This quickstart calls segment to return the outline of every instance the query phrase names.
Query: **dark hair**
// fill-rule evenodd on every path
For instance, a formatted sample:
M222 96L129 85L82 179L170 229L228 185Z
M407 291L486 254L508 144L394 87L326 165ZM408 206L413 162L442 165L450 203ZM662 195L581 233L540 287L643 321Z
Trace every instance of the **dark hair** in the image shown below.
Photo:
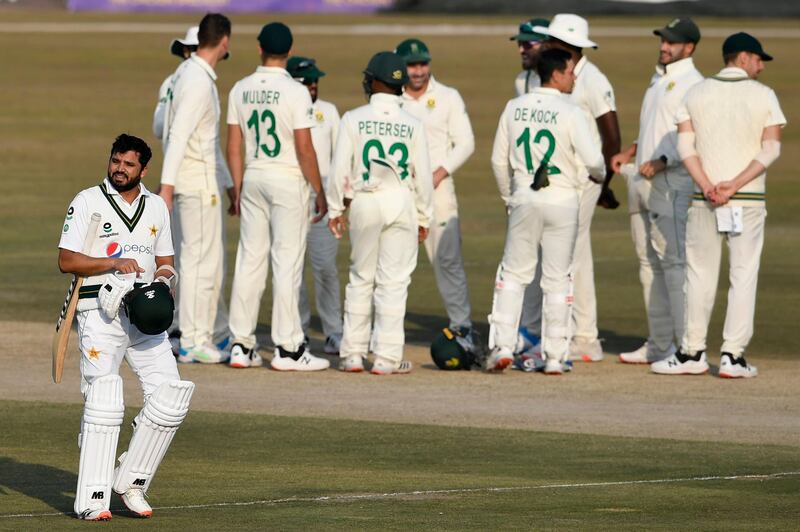
M736 51L734 52L730 52L726 54L723 54L723 60L725 65L727 65L735 61L738 56L743 51Z
M540 52L536 69L542 83L550 82L554 71L564 72L566 70L568 61L572 58L571 54L565 50L558 48L549 48Z
M213 47L217 45L226 36L230 36L231 32L231 21L225 16L218 13L208 13L202 19L199 26L198 39L200 48Z
M152 151L145 141L137 137L123 133L118 136L112 145L110 156L119 153L121 154L129 151L133 151L137 152L139 161L144 169L152 157Z

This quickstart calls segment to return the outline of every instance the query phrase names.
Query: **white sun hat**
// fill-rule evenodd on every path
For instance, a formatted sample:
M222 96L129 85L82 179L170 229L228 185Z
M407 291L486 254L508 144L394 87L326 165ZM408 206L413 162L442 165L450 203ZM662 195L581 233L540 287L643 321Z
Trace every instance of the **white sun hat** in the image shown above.
M199 26L193 26L188 29L184 39L174 39L170 46L170 52L182 58L183 56L183 46L192 46L197 47L199 43L198 35L199 31Z
M580 48L586 48L588 47L597 48L597 44L588 38L588 22L583 18L574 14L558 14L553 17L548 27L540 26L536 26L532 29L536 32L543 34Z

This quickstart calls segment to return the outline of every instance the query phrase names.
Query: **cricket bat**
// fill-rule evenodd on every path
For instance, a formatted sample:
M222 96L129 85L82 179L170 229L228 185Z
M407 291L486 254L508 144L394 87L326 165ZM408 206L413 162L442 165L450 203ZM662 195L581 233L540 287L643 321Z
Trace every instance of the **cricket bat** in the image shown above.
M66 298L56 325L56 330L52 342L52 375L54 383L61 383L70 333L79 297L79 291L86 277L75 275L67 292ZM101 221L101 214L93 213L89 222L82 253L88 255L96 238L98 227Z

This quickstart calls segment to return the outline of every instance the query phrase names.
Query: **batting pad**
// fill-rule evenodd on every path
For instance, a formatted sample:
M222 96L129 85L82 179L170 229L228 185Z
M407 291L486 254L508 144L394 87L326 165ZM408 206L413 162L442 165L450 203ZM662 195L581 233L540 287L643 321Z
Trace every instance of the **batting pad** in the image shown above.
M161 384L149 398L135 420L135 429L127 452L122 454L119 459L120 463L113 484L113 489L118 493L123 493L130 489L142 489L146 491L174 436L186 416L195 385L189 381L169 381Z
M79 473L74 508L79 517L87 510L109 510L111 494L111 486L114 474L114 462L120 429L124 417L123 386L121 377L117 375L106 375L95 380L87 387L84 410L78 442L80 449Z
M492 349L497 346L509 348L512 352L516 344L520 317L522 310L525 286L519 283L503 278L503 270L502 265L498 269L495 281L495 289L493 293L492 311L488 317L490 325L490 329L488 341L489 348Z

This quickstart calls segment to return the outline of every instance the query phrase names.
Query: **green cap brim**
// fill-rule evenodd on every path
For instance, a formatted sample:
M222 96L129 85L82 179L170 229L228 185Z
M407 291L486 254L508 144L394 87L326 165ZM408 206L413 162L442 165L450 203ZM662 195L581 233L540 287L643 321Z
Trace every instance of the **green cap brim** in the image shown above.
M548 36L536 33L520 33L512 37L508 40L514 41L529 42L539 41L543 41L547 40Z
M431 54L419 53L417 54L411 54L403 57L406 64L423 63L427 63L431 61Z

